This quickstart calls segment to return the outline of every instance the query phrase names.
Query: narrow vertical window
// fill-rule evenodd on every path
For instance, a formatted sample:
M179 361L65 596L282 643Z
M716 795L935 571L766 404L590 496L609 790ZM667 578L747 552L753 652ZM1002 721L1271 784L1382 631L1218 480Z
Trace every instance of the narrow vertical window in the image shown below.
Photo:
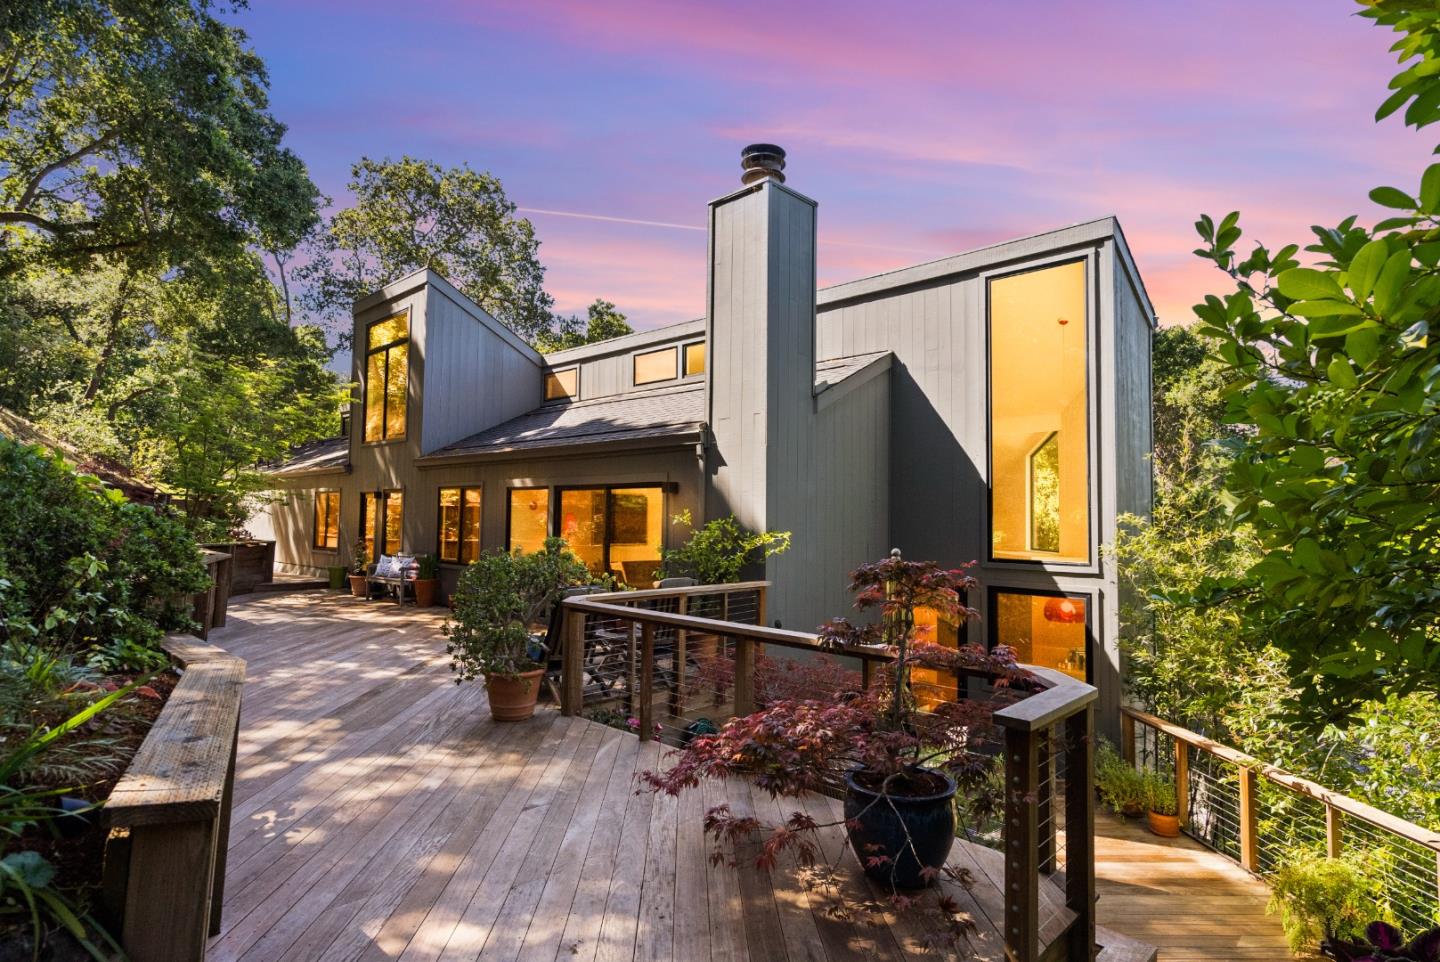
M368 442L405 438L408 391L409 312L402 312L370 325L367 331L365 366L364 440Z
M480 521L481 489L477 487L459 488L440 488L439 497L439 559L444 562L468 564L478 558L480 542Z
M542 549L549 532L549 488L514 488L509 491L507 530L507 550L512 552L517 550L528 553Z
M333 551L338 549L339 535L340 491L319 491L315 493L314 510L314 535L312 544L315 549Z
M994 559L1083 563L1091 558L1087 346L1089 337L1085 262L1074 262L992 280L989 285L990 386L991 554Z
M377 492L363 492L361 501L360 531L366 561L375 562L382 555L398 553L401 548L403 528L403 493L398 490Z

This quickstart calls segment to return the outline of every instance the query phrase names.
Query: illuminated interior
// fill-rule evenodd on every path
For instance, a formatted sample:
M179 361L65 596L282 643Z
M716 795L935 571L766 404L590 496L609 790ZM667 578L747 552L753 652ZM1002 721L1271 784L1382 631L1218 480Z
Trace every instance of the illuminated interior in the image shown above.
M992 472L991 525L993 558L1084 563L1090 560L1088 455L1089 447L1086 361L1088 334L1084 261L992 280L990 286L991 468Z
M533 552L542 549L549 530L549 490L545 488L511 488L509 492L507 551Z
M704 373L706 357L706 346L704 342L695 342L684 346L683 353L684 376L690 376Z
M560 490L559 535L594 574L609 573L622 582L635 587L649 587L654 582L661 559L664 513L663 490L657 487L565 489Z
M578 380L579 368L573 367L559 371L547 372L545 376L545 399L550 400L575 397L578 393Z
M405 436L408 387L408 356L409 340L408 313L403 312L370 325L367 332L364 441L373 441L399 439Z
M677 351L673 346L663 349L634 355L634 384L639 385L674 379L677 377Z
M322 550L337 550L339 541L340 491L317 491L315 498L314 534L313 547Z
M366 557L374 563L383 554L395 554L400 551L403 519L403 492L396 490L380 492L364 492L362 496L361 527Z
M476 487L464 488L441 488L439 494L439 557L442 562L469 563L478 558L480 543L480 523L481 489Z
M953 672L916 667L911 669L911 686L918 705L923 709L932 708L939 703L956 700L959 696L957 675ZM915 610L915 629L913 636L916 641L941 645L950 648L958 648L960 641L960 628L957 622L929 608L921 607Z
M1015 649L1020 662L1058 670L1083 681L1087 679L1088 599L1057 594L1041 594L995 591L991 593L991 643L1007 645Z

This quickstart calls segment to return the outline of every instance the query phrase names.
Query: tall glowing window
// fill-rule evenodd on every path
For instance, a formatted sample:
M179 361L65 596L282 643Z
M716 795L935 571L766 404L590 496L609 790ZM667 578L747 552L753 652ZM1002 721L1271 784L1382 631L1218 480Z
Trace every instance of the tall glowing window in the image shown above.
M508 491L507 550L511 551L534 552L542 549L549 532L549 519L550 493L548 488L513 488Z
M362 496L360 526L366 560L372 562L377 561L381 555L392 555L400 552L403 527L403 493L398 490L364 492Z
M370 325L367 330L365 364L364 440L368 442L405 438L408 384L409 312L402 312Z
M464 564L475 561L479 554L481 515L481 489L477 487L446 487L439 490L439 559L444 562L460 563Z
M989 624L991 645L1003 644L1015 649L1017 661L1060 671L1080 680L1087 680L1090 660L1089 597L1052 592L1037 592L1018 590L994 590L991 594Z
M316 491L314 505L314 521L312 546L319 550L333 551L338 549L339 535L340 491Z
M1082 563L1090 561L1089 418L1087 365L1088 321L1085 262L1074 262L992 280L989 285L990 383L991 550L994 559Z

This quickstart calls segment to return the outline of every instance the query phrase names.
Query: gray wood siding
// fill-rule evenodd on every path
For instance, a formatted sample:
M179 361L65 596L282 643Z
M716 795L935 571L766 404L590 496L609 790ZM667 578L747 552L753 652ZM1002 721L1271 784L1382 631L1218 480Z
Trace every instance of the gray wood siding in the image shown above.
M705 327L703 319L652 331L641 332L594 345L571 349L544 356L546 370L561 370L573 367L579 367L579 399L586 400L653 388L669 387L682 383L697 383L703 379L702 375L638 386L633 383L633 355L668 347L677 348L677 372L682 370L683 360L680 349L683 345L704 340Z
M507 338L472 315L479 308L462 306L443 289L431 288L426 307L424 337L419 346L424 377L421 450L428 453L533 409L543 401L543 381L539 359L516 350Z

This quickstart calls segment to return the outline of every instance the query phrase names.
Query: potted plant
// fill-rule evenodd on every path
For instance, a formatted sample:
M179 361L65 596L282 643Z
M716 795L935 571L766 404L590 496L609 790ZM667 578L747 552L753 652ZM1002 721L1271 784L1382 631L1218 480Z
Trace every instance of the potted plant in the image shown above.
M453 614L443 628L457 684L483 676L492 715L497 721L519 721L532 717L545 667L533 657L532 630L545 624L552 609L566 589L590 581L587 566L566 549L564 540L550 537L539 552L506 554L498 551L483 554L462 573L452 596Z
M1321 945L1322 955L1340 962L1440 962L1440 927L1431 928L1407 942L1397 927L1385 921L1376 921L1367 925L1363 942L1327 937Z
M1145 814L1148 801L1145 775L1123 759L1110 743L1102 740L1096 753L1095 766L1095 776L1096 788L1102 801L1109 805L1114 812L1122 817L1135 818Z
M753 714L729 720L717 734L691 737L666 770L641 774L650 790L675 795L708 779L747 778L772 796L799 796L844 785L844 828L861 869L894 893L895 905L931 911L927 927L946 944L960 945L969 929L941 888L924 900L904 891L929 888L942 876L968 886L966 877L945 864L955 836L954 797L991 788L999 733L990 716L996 707L1013 701L1030 677L1016 665L1010 648L943 647L930 643L916 626L915 609L923 606L955 619L976 617L960 600L975 583L964 571L945 569L933 563L904 561L895 551L889 559L855 569L850 579L857 609L878 612L878 623L860 626L839 618L822 627L822 638L834 644L885 644L896 658L881 682L862 690L782 693ZM773 869L779 852L791 850L802 863L822 857L813 833L826 826L799 812L779 825L769 825L719 806L706 813L706 829L722 846L762 841L756 867ZM997 698L942 703L919 713L910 684L911 667L985 675L992 680Z
M1177 838L1180 834L1178 814L1178 800L1175 781L1171 777L1154 772L1150 772L1145 775L1145 796L1147 804L1147 821L1149 829L1156 835L1167 838Z
M360 539L355 544L349 569L349 580L352 596L363 598L368 596L367 577L367 567L368 563L366 559L368 546L364 540Z
M416 560L417 573L412 585L417 607L429 607L433 605L438 584L438 562L434 555L420 555Z

